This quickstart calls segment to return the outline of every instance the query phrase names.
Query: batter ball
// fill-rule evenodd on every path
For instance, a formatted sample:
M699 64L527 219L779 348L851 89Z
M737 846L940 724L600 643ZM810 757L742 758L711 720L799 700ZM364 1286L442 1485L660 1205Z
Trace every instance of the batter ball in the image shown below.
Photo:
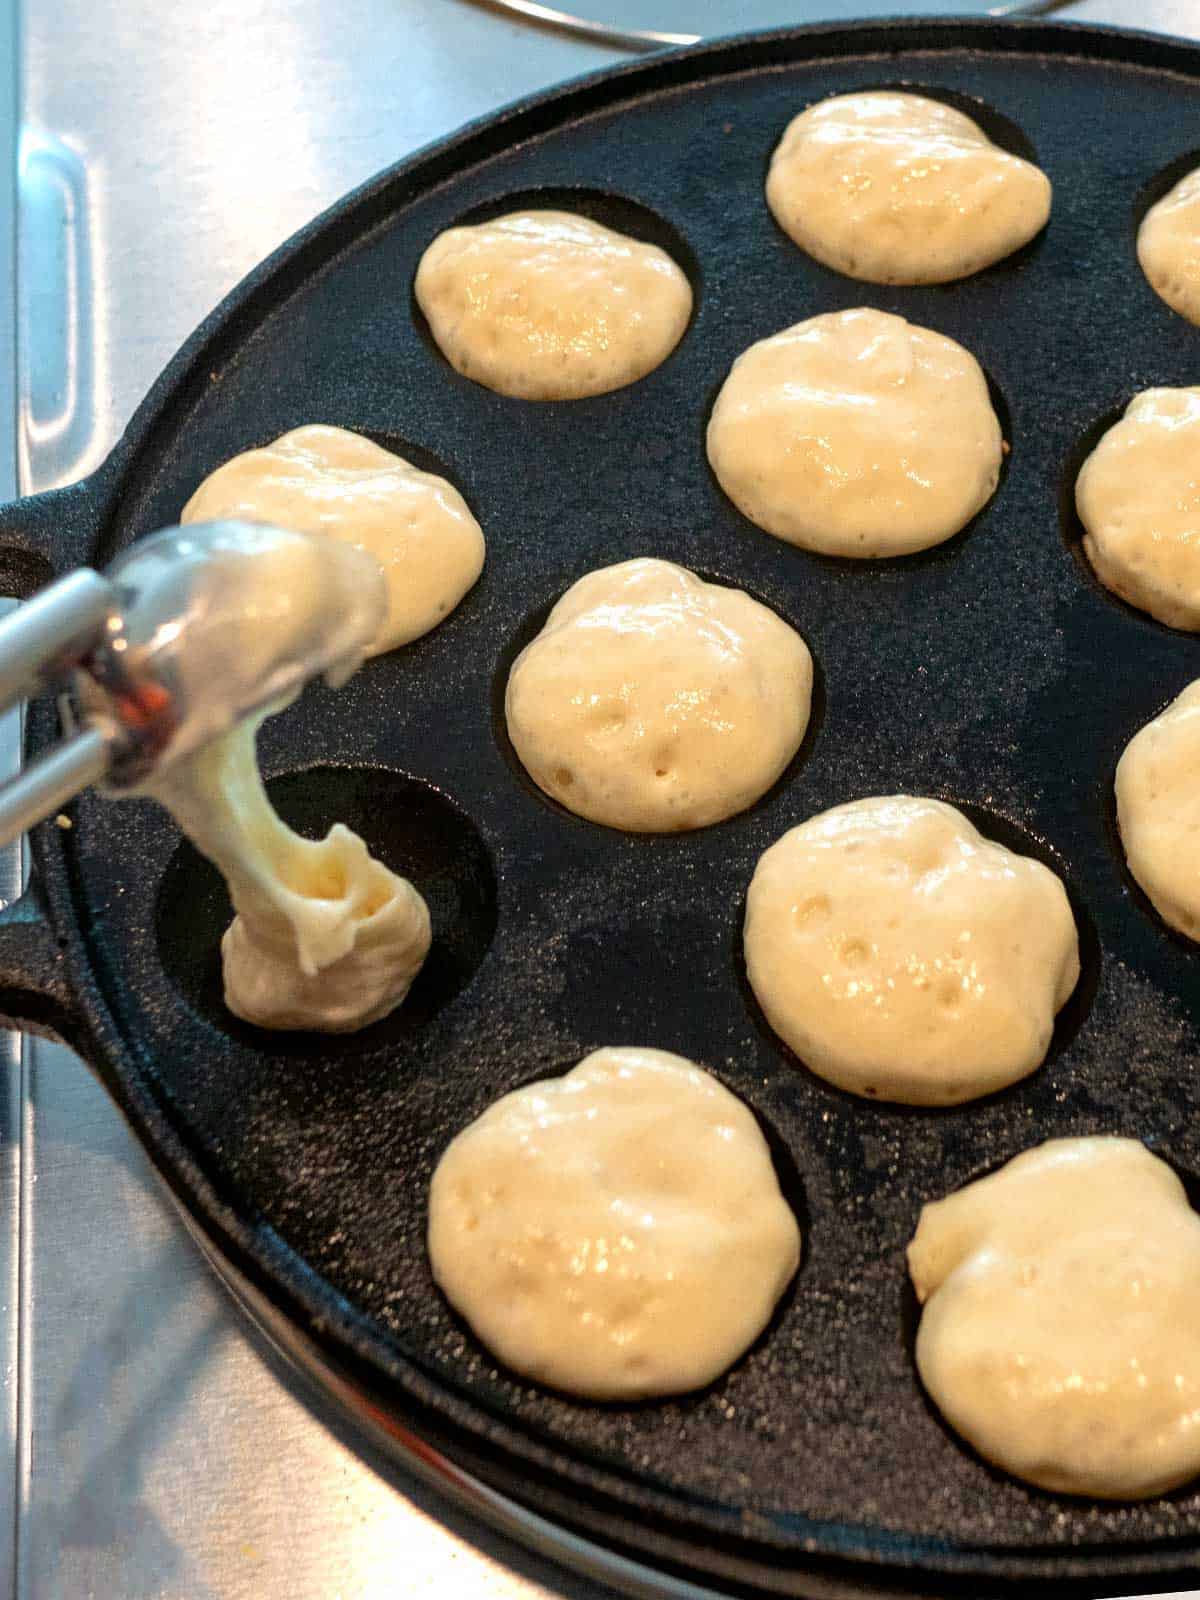
M451 1142L432 1177L428 1242L433 1277L490 1351L514 1371L542 1383L594 1400L627 1401L693 1390L714 1380L736 1361L761 1332L800 1261L800 1232L778 1184L767 1145L752 1113L709 1075L679 1056L653 1049L609 1048L594 1051L564 1077L541 1082L502 1098Z
M1163 713L1141 729L1125 749L1116 772L1116 790L1119 827L1130 870L1167 924L1194 940L1200 939L1200 682L1191 683Z
M749 981L769 1023L810 1069L837 1086L863 1096L917 1105L956 1105L1018 1081L1040 1066L1050 1043L1055 1015L1072 993L1080 973L1076 927L1063 885L1051 870L986 839L953 807L932 799L896 796L858 800L823 812L785 834L760 859L748 892L744 942Z
M860 558L904 555L941 543L959 531L990 500L998 481L1004 443L983 372L974 357L954 341L895 316L867 309L821 314L754 345L737 359L717 398L707 432L707 455L723 490L746 517L776 537L819 553Z
M947 1421L989 1461L1025 1480L1053 1491L1126 1500L1156 1495L1188 1481L1200 1470L1200 1342L1200 1222L1172 1169L1132 1139L1106 1137L1056 1139L1019 1155L993 1174L924 1209L908 1254L910 1274L923 1307L915 1354L922 1381Z
M352 543L376 558L388 587L388 614L371 652L377 654L413 640L436 626L461 600L481 574L485 551L483 533L457 490L445 479L422 471L368 439L339 427L310 425L289 432L266 447L241 453L209 475L192 496L180 516L182 524L230 519L270 524L308 534L322 534Z
M970 117L943 103L922 96L890 90L847 94L828 99L799 114L789 125L772 158L765 194L777 222L799 246L824 264L853 278L884 284L929 284L963 278L995 263L1031 240L1047 223L1051 202L1051 183L1038 167L997 147Z
M583 817L631 832L674 831L699 828L745 810L774 783L798 749L808 724L813 672L811 656L802 638L774 612L740 591L708 583L681 566L645 557L594 572L575 583L553 608L543 629L518 657L510 673L505 702L509 736L526 770L543 791Z
M1085 530L1084 549L1098 577L1113 593L1173 628L1200 631L1200 405L1200 388L1146 390L1131 401L1122 419L1106 432L1081 469L1076 486L1076 508Z
M1174 310L1194 324L1200 324L1200 171L1199 167L1181 179L1163 199L1149 209L1139 229L1137 241L1138 258L1147 279L1157 294Z
M527 400L570 400L607 393L642 378L662 363L681 339L691 316L692 292L686 276L667 252L572 213L539 210L515 213L472 226L455 227L438 236L423 255L416 277L415 294L439 348L457 372L501 394Z

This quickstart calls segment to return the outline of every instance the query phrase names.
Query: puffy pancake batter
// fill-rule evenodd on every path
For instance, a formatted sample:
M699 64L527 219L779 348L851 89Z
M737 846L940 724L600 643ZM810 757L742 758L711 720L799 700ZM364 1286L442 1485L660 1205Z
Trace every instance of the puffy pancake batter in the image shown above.
M433 1275L449 1300L498 1359L523 1376L593 1400L632 1400L687 1391L711 1382L735 1362L761 1332L800 1261L800 1233L779 1189L768 1147L751 1111L706 1073L679 1056L652 1049L608 1048L594 1051L567 1074L506 1095L454 1139L442 1157L432 1179L428 1244Z
M1076 927L1062 883L1048 868L984 838L958 810L937 800L898 796L858 800L821 813L786 834L761 856L749 888L744 937L748 979L769 1023L812 1071L852 1093L910 1104L951 1106L991 1092L1034 1072L1046 1055L1056 1014L1073 990L1080 972Z
M1138 231L1137 252L1143 272L1156 293L1174 310L1193 323L1200 324L1200 167L1184 177L1146 213Z
M1200 939L1200 679L1190 684L1161 714L1140 730L1126 747L1116 770L1116 789L1119 827L1130 870L1167 924L1194 940Z
M388 590L388 613L371 653L393 649L429 631L456 607L481 574L485 550L483 533L457 490L443 478L422 471L368 439L339 427L312 425L290 431L266 447L241 453L210 474L191 497L180 518L183 524L228 519L268 523L306 533L326 535L352 543L372 555L383 570Z
M1054 1491L1126 1500L1160 1494L1200 1472L1200 1222L1175 1174L1138 1142L1125 1138L1093 1137L1053 1140L1016 1157L996 1173L924 1208L908 1254L911 1277L924 1308L915 1349L921 1379L946 1420L988 1460L1023 1479Z
M722 488L745 516L776 537L824 554L857 557L898 557L952 538L988 501L997 486L1004 442L983 372L972 355L954 341L892 315L867 309L821 314L754 345L736 360L717 398L707 430L707 454Z
M685 332L692 310L692 292L685 274L665 251L575 214L552 210L517 212L475 225L451 228L437 237L423 255L415 280L416 297L440 349L459 373L501 394L527 400L568 400L606 393L642 378L665 360Z
M773 155L766 187L768 205L781 226L798 245L824 264L854 278L882 284L935 284L971 275L1010 254L1039 233L1049 217L1052 185L1038 167L997 147L971 118L944 103L914 94L888 90L846 94L824 100L793 119Z
M1094 570L1104 585L1130 604L1179 629L1200 631L1200 388L1160 388L1141 392L1130 402L1122 419L1106 432L1083 465L1076 484L1076 507L1085 530L1084 549Z
M590 573L572 586L552 610L542 631L519 656L510 673L505 701L508 732L525 769L544 791L584 818L631 831L672 831L702 827L745 809L772 785L800 746L808 721L812 683L812 659L801 637L769 609L740 591L705 582L684 568L656 559L636 559Z

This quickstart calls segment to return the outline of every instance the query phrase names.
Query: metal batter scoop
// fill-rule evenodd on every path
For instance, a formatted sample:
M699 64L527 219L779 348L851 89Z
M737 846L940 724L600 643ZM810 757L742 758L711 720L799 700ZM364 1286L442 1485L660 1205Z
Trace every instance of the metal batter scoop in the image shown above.
M164 530L134 546L103 574L84 568L46 588L0 624L0 710L37 693L72 690L73 704L63 719L75 725L66 738L0 791L0 845L8 843L92 783L115 795L143 790L160 773L253 713L288 702L318 673L336 687L355 671L383 622L387 602L383 576L374 559L351 545L265 526L227 521Z

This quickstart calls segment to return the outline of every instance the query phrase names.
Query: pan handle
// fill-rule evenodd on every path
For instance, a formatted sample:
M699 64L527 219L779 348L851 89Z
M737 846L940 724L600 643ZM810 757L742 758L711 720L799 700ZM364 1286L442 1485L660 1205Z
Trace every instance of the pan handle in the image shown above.
M95 475L67 486L0 505L0 596L26 599L57 576L89 562L102 517L102 495Z
M86 562L100 529L106 500L103 466L98 473L67 486L0 505L0 595L25 600L55 577ZM0 1028L19 1029L44 1035L79 1049L85 1033L78 1006L67 979L65 960L47 916L35 877L21 896L0 908Z
M65 958L49 921L36 881L32 880L23 894L0 910L0 1027L40 1034L79 1049L83 1033L79 1010L67 976Z

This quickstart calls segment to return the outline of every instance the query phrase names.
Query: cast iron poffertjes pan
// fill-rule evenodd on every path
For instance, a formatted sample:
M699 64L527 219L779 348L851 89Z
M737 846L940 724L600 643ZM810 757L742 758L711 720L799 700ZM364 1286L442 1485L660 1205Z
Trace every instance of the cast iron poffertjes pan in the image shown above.
M369 1406L506 1494L611 1547L733 1587L792 1592L1114 1592L1187 1582L1200 1548L1200 1489L1128 1506L1051 1496L992 1470L941 1423L917 1384L904 1252L922 1206L1049 1136L1113 1131L1143 1139L1192 1182L1199 1177L1197 947L1169 933L1126 875L1110 801L1114 767L1125 741L1200 672L1198 643L1120 605L1089 577L1070 503L1080 454L1140 388L1200 382L1200 334L1153 295L1134 258L1138 216L1200 153L1200 47L1135 34L1049 24L902 21L799 29L702 46L589 78L502 112L382 175L306 229L240 286L173 361L105 465L88 481L0 514L5 577L27 588L52 571L98 565L177 515L200 478L235 453L315 420L359 430L455 481L485 528L489 558L479 586L434 634L368 664L336 695L318 687L265 726L260 745L273 796L290 822L313 833L343 819L430 901L436 944L411 998L392 1018L349 1038L271 1035L237 1023L221 1006L217 944L230 912L221 882L153 803L80 798L70 827L35 830L36 893L6 914L0 948L8 1017L54 1030L84 1052L209 1243ZM428 1179L448 1139L500 1095L610 1043L652 1044L696 1059L747 1101L762 1121L807 1239L799 1276L761 1340L721 1381L692 1396L636 1406L582 1405L500 1370L435 1291L424 1249ZM948 1112L902 1110L844 1096L809 1074L767 1030L744 980L740 931L746 887L761 850L804 817L855 797L901 791L959 803L990 835L1052 863L1068 883L1081 931L1084 974L1041 1071L1001 1094ZM802 752L773 790L744 816L682 836L628 836L564 814L525 779L505 738L501 702L508 665L558 596L585 571L640 554L664 557L750 591L803 633L819 667L815 716ZM925 555L862 565L816 557L765 536L735 512L706 467L703 432L717 386L748 344L815 313L867 303L962 341L986 368L1012 450L996 496L966 532ZM1002 145L1034 155L1054 180L1054 212L1043 236L993 269L946 287L875 288L822 269L780 233L763 201L766 163L788 119L824 95L899 83L965 106ZM643 382L594 400L538 405L501 398L454 374L433 345L411 295L419 255L448 224L526 205L567 206L665 245L693 280L696 314L678 350ZM30 716L31 749L56 737L52 710Z

